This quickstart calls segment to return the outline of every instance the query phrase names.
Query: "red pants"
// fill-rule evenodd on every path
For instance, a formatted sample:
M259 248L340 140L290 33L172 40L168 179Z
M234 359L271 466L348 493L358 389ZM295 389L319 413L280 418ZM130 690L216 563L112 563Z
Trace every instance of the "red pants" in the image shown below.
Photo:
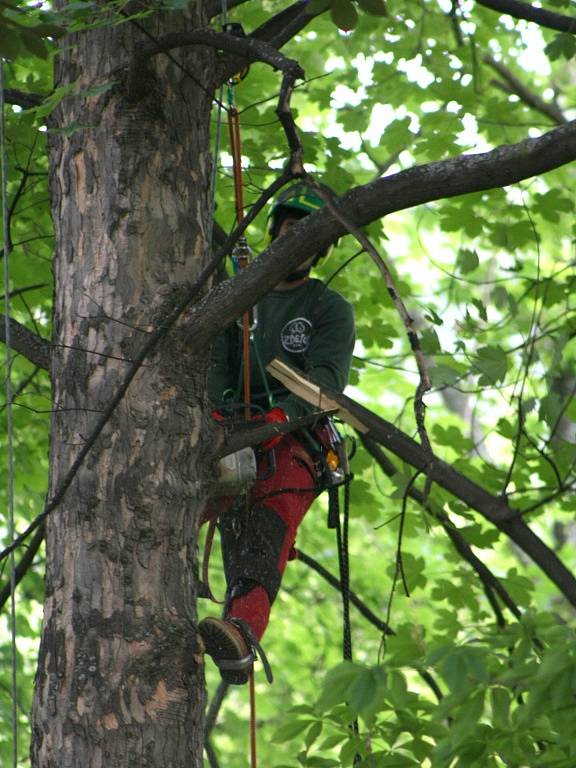
M299 525L317 494L316 471L309 454L293 434L287 434L275 449L276 467L275 472L269 478L257 481L249 492L247 507L265 508L265 514L276 515L283 521L281 542L276 542L273 552L278 580L282 576L288 560L295 556L293 547ZM227 605L225 617L243 619L251 628L258 640L262 637L269 621L271 602L270 596L265 586L257 584L238 596L234 596L233 584L228 584L228 589L232 588L232 596ZM224 497L209 505L202 522L213 519L217 515L224 515L236 499ZM223 555L226 559L225 546L231 546L222 536ZM249 582L254 583L258 580L251 577Z

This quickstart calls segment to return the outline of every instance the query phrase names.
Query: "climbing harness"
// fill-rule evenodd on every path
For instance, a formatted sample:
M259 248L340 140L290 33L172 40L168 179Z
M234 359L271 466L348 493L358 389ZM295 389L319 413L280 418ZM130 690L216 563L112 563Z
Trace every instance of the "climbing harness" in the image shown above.
M9 225L9 214L7 180L7 147L5 117L4 82L4 60L0 56L0 148L2 216L5 318L6 394L8 473L8 499L9 541L13 545L15 537L14 502L14 437L11 370L12 366L11 347L9 264L11 247ZM16 578L15 554L13 548L10 554L10 581L11 603L10 615L11 635L12 732L13 746L13 766L16 768L18 761L18 726L17 701L17 658L16 635L16 605L15 600Z

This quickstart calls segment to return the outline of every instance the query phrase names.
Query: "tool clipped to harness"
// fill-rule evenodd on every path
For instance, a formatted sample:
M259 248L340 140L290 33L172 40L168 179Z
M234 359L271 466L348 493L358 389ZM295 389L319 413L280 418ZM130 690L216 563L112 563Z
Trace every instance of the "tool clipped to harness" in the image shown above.
M336 427L332 419L327 417L317 431L317 435L324 449L323 481L326 488L338 487L344 484L350 475L350 470L345 442L342 436Z

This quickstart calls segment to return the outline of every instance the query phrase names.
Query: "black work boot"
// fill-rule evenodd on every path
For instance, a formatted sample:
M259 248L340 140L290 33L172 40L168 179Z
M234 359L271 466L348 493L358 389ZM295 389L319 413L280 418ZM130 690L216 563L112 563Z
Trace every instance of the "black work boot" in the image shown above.
M198 629L204 643L206 653L211 656L219 670L223 680L229 684L238 685L244 684L248 681L253 668L253 663L256 658L251 646L238 625L232 620L225 620L212 617L207 617L200 622Z

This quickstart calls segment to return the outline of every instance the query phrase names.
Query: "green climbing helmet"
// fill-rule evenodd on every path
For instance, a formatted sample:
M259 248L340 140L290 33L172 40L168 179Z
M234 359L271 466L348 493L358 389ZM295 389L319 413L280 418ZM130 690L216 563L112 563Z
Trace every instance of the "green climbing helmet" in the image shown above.
M282 222L285 218L291 217L299 219L321 209L325 206L325 201L321 198L313 187L303 182L299 182L282 191L274 201L269 214L269 236L271 241L276 237ZM327 259L331 254L335 245L330 246L318 253L314 265L321 259ZM326 192L331 192L328 186Z
M270 211L269 218L270 223L269 230L271 237L275 237L278 227L282 220L287 217L292 215L296 218L301 218L322 208L325 204L312 187L303 182L299 182L282 191L274 201Z

